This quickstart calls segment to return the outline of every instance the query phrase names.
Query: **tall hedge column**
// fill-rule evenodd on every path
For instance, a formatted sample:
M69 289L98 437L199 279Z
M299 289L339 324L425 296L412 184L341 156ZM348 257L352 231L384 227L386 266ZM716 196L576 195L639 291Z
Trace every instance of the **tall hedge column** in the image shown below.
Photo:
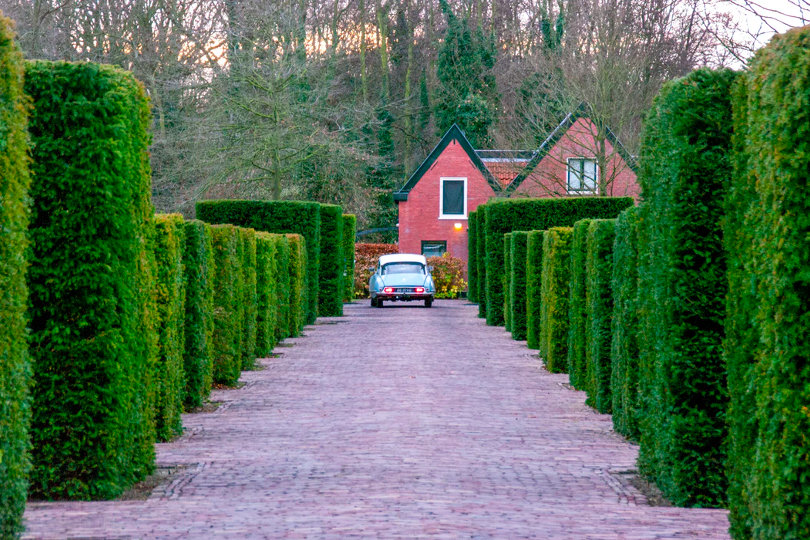
M810 26L775 37L767 47L759 50L734 92L735 167L727 204L725 240L729 256L729 288L725 351L730 395L730 485L729 496L731 531L735 538L810 538L810 446L807 439L810 428L810 363L808 359L810 348L810 268L810 210L807 188L810 165Z
M0 145L3 149L3 157L0 161L0 260L0 417L0 521L0 538L15 538L21 531L27 488L28 458L26 454L28 443L29 406L28 391L30 375L25 330L26 326L25 315L27 296L25 274L27 265L25 254L27 245L26 232L30 215L26 201L30 181L29 174L28 143L26 131L28 111L26 98L23 93L23 63L22 56L15 44L10 20L0 17L0 97L0 114L4 128L0 134Z
M344 261L344 273L343 286L344 290L343 297L343 302L351 302L354 298L355 253L356 217L354 214L343 214L343 237L342 246Z
M723 194L730 181L731 87L736 75L730 71L697 70L686 77L664 85L646 121L642 147L640 183L649 214L645 215L642 251L646 251L643 271L650 284L639 289L644 310L641 371L644 408L640 444L640 467L674 503L684 505L721 505L725 502L726 414L728 403L725 362L722 356L727 279L722 239Z
M86 63L52 63L38 61L27 65L25 88L35 104L30 129L33 146L32 216L30 234L32 245L29 275L31 346L34 370L31 491L37 496L47 498L112 498L153 470L155 434L149 411L155 394L149 376L155 363L154 329L150 322L153 282L151 182L148 149L151 120L147 95L132 75L112 67Z

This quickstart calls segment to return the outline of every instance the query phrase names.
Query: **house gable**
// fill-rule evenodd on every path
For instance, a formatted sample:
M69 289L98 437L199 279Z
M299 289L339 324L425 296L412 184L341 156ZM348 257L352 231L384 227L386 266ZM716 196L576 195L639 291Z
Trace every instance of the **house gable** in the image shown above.
M410 192L424 175L434 164L447 147L454 141L458 142L473 164L481 173L492 188L495 193L503 191L497 180L482 161L461 129L455 124L453 124L423 162L410 177L404 186L392 194L396 202L407 201Z
M553 160L556 155L571 154L571 157L590 157L574 150L587 148L587 144L582 143L580 139L589 135L592 137L592 131L587 128L595 126L587 113L587 104L582 104L577 110L567 115L562 121L549 135L537 150L527 165L504 190L507 196L520 192L537 196L560 195L570 195L566 193L556 193L551 190L545 193L534 193L531 187L523 184L527 178L535 179L547 172L549 160ZM621 174L621 184L635 184L636 169L637 165L635 159L626 149L621 142L611 130L606 128L606 140L610 148L610 165L614 170L628 169L627 174ZM630 190L629 194L635 195L637 190L630 186L625 186L625 191ZM567 152L563 152L562 146L567 146Z

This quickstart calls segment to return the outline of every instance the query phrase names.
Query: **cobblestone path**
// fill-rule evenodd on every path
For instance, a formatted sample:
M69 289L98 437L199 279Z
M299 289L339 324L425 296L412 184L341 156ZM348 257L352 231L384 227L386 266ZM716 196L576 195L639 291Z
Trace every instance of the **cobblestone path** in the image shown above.
M458 301L438 301L432 309L406 304L373 310L366 303L347 306L345 318L321 320L305 330L305 336L276 349L282 356L262 361L264 370L243 373L244 388L215 392L212 399L224 402L216 412L184 415L185 435L175 442L157 445L158 466L186 466L146 501L31 503L25 513L29 538L369 538L535 538L584 539L727 538L726 511L653 507L629 484L627 471L634 469L637 449L612 432L610 416L597 414L583 404L584 395L564 387L568 376L548 374L523 343L512 341L502 328L487 327L476 315L477 307Z

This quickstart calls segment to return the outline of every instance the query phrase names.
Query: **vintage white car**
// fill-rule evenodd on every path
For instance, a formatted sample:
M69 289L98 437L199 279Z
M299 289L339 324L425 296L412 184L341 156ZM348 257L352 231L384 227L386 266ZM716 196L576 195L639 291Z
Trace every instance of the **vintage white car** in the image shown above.
M424 301L425 307L431 308L435 293L435 288L425 256L413 254L391 254L380 257L374 273L370 278L369 287L372 307L383 307L383 301Z

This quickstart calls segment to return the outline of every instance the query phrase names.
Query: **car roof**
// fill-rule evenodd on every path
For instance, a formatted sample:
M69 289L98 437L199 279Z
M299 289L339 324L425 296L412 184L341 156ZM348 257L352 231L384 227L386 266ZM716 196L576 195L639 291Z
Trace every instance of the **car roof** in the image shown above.
M380 265L385 265L390 263L401 262L413 262L420 263L426 266L427 262L425 256L421 255L413 254L390 254L380 256L379 261Z

